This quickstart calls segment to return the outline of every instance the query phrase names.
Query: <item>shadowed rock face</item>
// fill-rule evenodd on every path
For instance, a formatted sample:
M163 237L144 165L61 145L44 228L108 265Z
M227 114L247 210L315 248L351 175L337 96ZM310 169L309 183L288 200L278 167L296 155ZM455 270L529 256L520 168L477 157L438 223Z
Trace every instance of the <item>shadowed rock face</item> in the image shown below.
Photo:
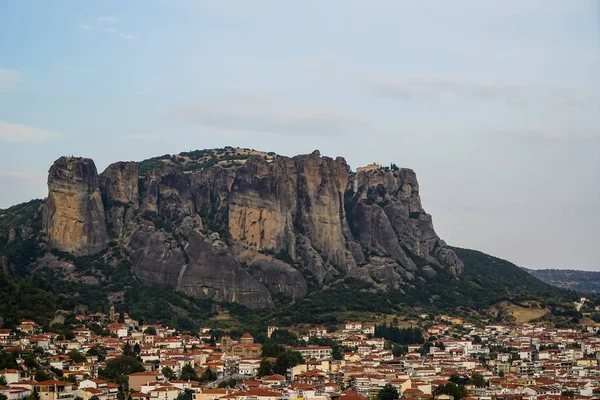
M422 208L416 176L410 169L390 169L373 166L358 169L354 175L343 158L323 157L316 151L310 154L293 157L267 157L265 153L254 152L241 163L230 165L220 163L184 172L169 165L141 174L138 163L116 163L109 166L98 179L92 160L60 158L50 170L49 185L50 191L44 213L44 222L49 245L80 255L103 251L110 235L130 257L135 275L144 282L168 284L190 295L243 304L258 308L273 306L271 293L280 293L294 299L306 296L308 276L321 285L343 275L370 281L376 288L400 290L417 276L427 279L446 269L455 274L462 272L462 263L435 233L431 217Z
M49 191L44 210L43 219L43 228L48 238L48 244L50 248L54 248L80 256L97 253L107 248L108 238L103 204L100 190L98 186L98 177L94 162L90 159L66 157L60 157L49 170L48 185Z

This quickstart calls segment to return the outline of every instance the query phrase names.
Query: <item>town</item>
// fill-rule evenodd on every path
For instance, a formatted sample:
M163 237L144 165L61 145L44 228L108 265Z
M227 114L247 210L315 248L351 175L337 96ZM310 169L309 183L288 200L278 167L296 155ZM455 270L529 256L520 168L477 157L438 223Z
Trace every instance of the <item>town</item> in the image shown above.
M418 327L406 327L397 319L376 323L349 322L337 327L311 326L300 328L265 326L263 343L259 343L248 332L237 337L205 328L193 333L182 333L158 324L140 324L125 314L121 316L112 307L109 314L76 315L77 326L65 334L45 332L36 322L25 320L15 329L0 329L0 399L7 400L258 400L300 399L304 400L423 399L458 400L462 398L483 399L563 400L600 398L600 339L598 326L588 326L581 330L550 328L528 323L517 325L477 325L456 317L423 315Z

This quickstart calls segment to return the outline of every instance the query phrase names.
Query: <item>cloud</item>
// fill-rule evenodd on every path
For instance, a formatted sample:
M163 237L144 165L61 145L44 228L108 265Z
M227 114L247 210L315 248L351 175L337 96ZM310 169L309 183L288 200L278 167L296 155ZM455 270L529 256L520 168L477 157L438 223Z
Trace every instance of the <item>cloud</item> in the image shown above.
M123 40L128 40L133 41L137 40L137 37L127 33L120 33L120 38L125 39Z
M592 93L575 87L541 86L485 81L479 81L456 78L406 78L402 79L384 78L370 78L365 80L365 87L374 94L399 100L412 101L455 101L459 100L498 101L513 104L538 103L542 102L551 105L569 105L578 106L595 102L598 98Z
M7 92L11 91L17 87L23 80L23 75L19 71L6 69L0 69L0 92Z
M283 100L263 94L250 94L238 93L208 102L185 105L174 109L168 114L168 118L172 121L196 124L212 127L224 132L256 132L286 135L337 135L342 134L357 126L364 127L365 123L354 116L331 110L302 108L287 104Z
M92 25L81 23L79 29L87 31L97 30L104 33L119 34L120 39L131 41L136 41L139 39L130 33L121 32L115 28L103 26L104 27L96 28ZM111 24L117 21L115 17L100 17L97 19L101 24Z
M9 123L5 121L0 121L0 142L27 143L38 142L50 140L60 137L60 135L38 128L26 125L16 124Z

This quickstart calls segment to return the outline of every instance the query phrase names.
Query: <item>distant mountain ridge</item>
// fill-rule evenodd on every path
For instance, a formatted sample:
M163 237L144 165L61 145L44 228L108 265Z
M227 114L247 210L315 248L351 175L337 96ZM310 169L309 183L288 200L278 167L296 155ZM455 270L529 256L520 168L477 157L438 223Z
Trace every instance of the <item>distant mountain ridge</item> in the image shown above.
M547 283L560 288L572 290L580 292L595 293L600 293L600 271L593 271L575 270L567 269L563 270L559 269L534 269L522 268L527 272L541 280Z

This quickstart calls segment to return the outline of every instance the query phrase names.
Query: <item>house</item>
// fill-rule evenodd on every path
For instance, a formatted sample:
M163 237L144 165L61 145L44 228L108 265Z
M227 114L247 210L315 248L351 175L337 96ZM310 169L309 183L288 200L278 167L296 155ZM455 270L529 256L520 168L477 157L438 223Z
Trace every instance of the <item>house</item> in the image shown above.
M287 379L283 376L278 374L273 374L275 375L266 376L262 377L262 381L263 385L269 387L280 386L284 384L286 380Z
M411 388L406 390L405 390L402 395L402 399L423 399L425 394L419 389Z
M51 367L61 370L67 369L71 363L71 359L69 356L65 355L57 355L49 358L49 362Z
M312 359L319 360L331 358L332 349L328 346L307 346L305 347L300 347L293 349L295 350L301 353L301 354L305 360L310 360Z
M22 321L22 323L16 328L20 331L31 335L37 334L41 332L41 329L39 325L32 321L26 320L27 321Z
M294 376L294 381L298 383L306 384L316 386L324 384L326 380L325 374L318 370L315 369L298 374Z
M94 397L98 398L100 400L108 400L108 398L101 390L93 388L78 388L75 392L76 395L84 400L91 400L93 396Z
M37 390L41 400L67 400L75 398L75 391L73 391L73 384L69 382L60 381L54 380L46 380L48 381L37 382L35 386L35 390Z
M12 383L18 382L20 378L20 375L18 370L12 369L3 369L5 370L0 370L0 376L3 376L5 379L7 384L9 385Z
M114 324L114 323L108 325L108 330L113 334L117 335L119 338L123 338L128 336L128 330L126 325L124 324Z
M157 372L139 372L128 375L128 381L130 390L140 391L142 385L152 382L158 381L163 379L162 374Z
M195 392L193 395L193 400L215 400L221 398L230 394L231 390L227 389L213 388L205 388L200 392Z
M270 338L271 338L272 334L279 328L276 326L269 325L267 329L267 337Z
M348 331L361 331L362 329L362 323L358 322L347 322L345 325L345 330Z
M318 327L311 327L309 330L309 337L322 337L326 335L327 333L327 329L321 326L316 326Z
M28 397L33 391L30 389L18 387L4 387L0 386L0 394L4 394L7 398L7 400L22 400Z
M164 386L153 389L149 392L150 400L176 400L179 395L184 391L175 386Z
M93 397L94 395L98 396L101 400L116 400L119 390L119 385L114 383L109 382L99 379L87 379L80 382L78 390L86 390L86 393L78 393L78 396L84 398L84 399ZM99 393L103 396L99 396L98 394Z
M260 388L253 388L247 390L234 392L230 395L232 399L239 400L279 400L283 398L283 394Z
M86 328L76 328L72 330L74 334L78 337L82 337L86 339L92 338L91 337L91 333L90 329Z
M11 329L0 329L0 346L9 346L12 344L16 337Z
M375 333L375 325L373 324L364 324L362 328L362 333L368 335L374 335Z
M368 400L368 398L354 391L350 390L345 390L340 394L339 399L340 400ZM332 399L333 400L333 396Z
M239 365L238 364L239 374L249 376L255 376L260 365L260 359L241 359Z

